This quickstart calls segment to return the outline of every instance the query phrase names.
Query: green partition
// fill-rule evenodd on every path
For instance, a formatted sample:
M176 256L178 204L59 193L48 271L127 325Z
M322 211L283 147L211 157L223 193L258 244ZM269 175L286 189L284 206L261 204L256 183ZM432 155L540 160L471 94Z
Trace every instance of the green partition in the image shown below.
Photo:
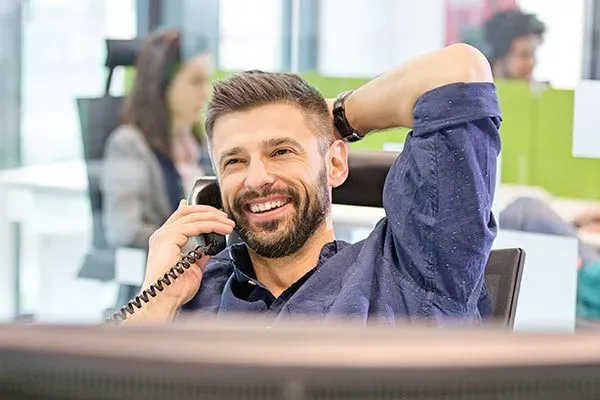
M503 120L500 131L502 142L502 156L501 179L504 182L516 183L525 185L533 183L533 166L536 155L533 142L532 133L535 129L537 117L536 100L529 85L518 82L496 81L499 100L501 105Z
M301 74L309 83L320 90L326 98L333 98L340 93L348 90L355 89L367 82L370 79L362 78L352 78L330 77L323 76L313 73ZM356 148L372 150L382 150L385 143L403 143L409 130L407 129L390 129L392 130L382 131L370 136L359 142L352 144L352 148Z
M600 159L589 159L572 157L574 97L574 92L570 90L560 90L552 89L543 92L540 96L537 103L538 121L533 134L534 146L536 155L533 181L558 196L600 199Z

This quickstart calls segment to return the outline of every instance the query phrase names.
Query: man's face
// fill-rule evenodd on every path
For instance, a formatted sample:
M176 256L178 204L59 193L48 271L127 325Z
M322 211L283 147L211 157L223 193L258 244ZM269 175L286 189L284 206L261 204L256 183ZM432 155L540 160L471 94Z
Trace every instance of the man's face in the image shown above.
M212 155L219 180L224 209L236 223L236 230L249 247L262 257L277 258L293 254L301 248L325 220L331 206L327 156L322 150L319 137L316 133L318 125L304 114L298 107L286 104L273 104L255 108L248 111L228 114L217 119L213 130Z
M540 38L536 35L532 34L517 38L513 41L509 52L503 59L503 69L505 70L506 78L530 81L533 79L533 73L536 63L536 53L540 43Z

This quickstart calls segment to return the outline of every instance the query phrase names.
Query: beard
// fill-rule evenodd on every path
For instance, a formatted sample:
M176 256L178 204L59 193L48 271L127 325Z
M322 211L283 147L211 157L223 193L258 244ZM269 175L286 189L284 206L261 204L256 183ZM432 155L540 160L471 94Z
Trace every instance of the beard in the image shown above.
M300 189L290 184L284 189L267 188L260 191L252 190L246 191L234 199L232 206L225 210L236 224L235 230L248 247L261 257L270 258L279 258L291 255L300 250L325 220L330 208L330 199L325 166L319 173L317 181L312 185ZM259 223L250 223L247 217L247 203L257 198L265 197L271 195L282 195L288 197L293 208L292 214Z

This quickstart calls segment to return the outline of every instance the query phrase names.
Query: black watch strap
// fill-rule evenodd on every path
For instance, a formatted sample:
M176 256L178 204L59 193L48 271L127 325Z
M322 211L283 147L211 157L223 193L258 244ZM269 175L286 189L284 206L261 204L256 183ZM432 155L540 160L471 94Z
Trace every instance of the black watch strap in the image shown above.
M348 97L354 91L346 91L337 96L334 102L333 107L333 114L334 124L336 128L342 137L346 142L355 142L360 140L363 138L356 130L352 128L348 121L346 117L345 110L345 102Z

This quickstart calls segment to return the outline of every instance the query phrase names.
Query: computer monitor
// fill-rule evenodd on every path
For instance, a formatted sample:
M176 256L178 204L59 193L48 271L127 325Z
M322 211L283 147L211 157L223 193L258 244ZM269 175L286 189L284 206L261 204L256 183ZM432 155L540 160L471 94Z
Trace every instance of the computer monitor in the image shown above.
M5 326L0 328L0 398L4 400L75 400L234 399L257 400L284 399L288 400L391 399L431 400L474 399L600 399L600 336L586 333L574 335L546 334L515 334L483 330L362 328L347 324L280 323L269 328L266 322L203 321L197 323L168 326L118 327Z

